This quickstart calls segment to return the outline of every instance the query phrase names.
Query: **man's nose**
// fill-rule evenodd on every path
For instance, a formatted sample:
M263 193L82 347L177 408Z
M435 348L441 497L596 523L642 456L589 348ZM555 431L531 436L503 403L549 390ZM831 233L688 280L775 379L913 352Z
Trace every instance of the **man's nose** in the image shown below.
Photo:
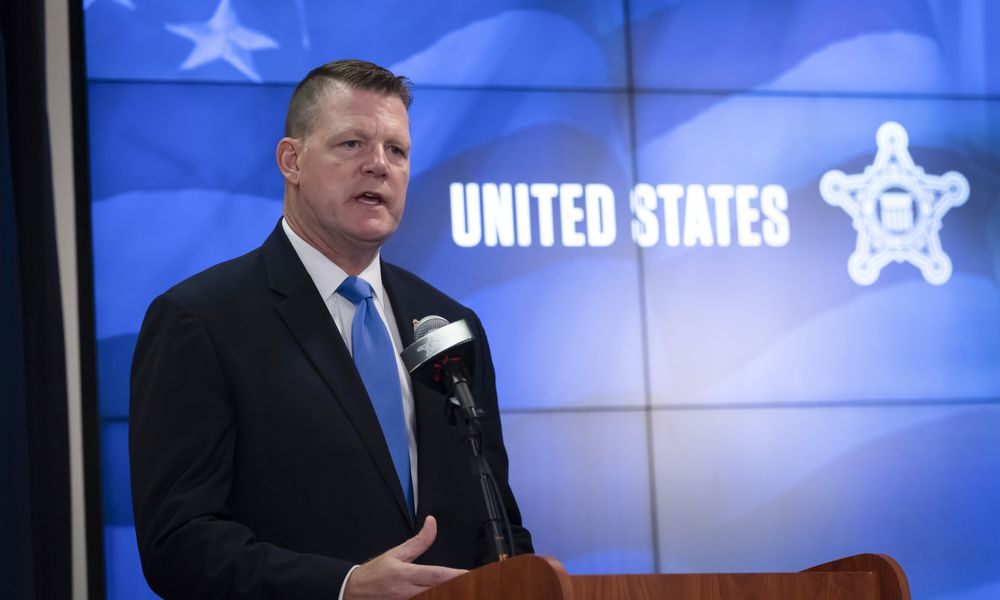
M376 145L368 155L363 167L364 173L380 177L385 177L388 172L388 164L386 152L383 147Z

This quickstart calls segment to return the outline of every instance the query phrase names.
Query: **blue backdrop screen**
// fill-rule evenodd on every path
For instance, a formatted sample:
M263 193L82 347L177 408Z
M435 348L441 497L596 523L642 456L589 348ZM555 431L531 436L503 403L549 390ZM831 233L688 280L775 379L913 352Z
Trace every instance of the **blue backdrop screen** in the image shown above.
M539 552L559 558L572 573L790 571L860 552L884 552L900 560L916 598L983 600L1000 596L1000 291L1000 43L1000 6L986 0L779 1L694 0L554 2L365 3L262 0L86 0L93 232L108 597L151 597L138 564L129 493L127 444L128 372L139 324L151 299L176 281L260 245L281 214L282 180L273 160L291 90L310 68L336 58L363 57L414 80L412 172L404 224L382 253L478 311L491 338L514 488Z

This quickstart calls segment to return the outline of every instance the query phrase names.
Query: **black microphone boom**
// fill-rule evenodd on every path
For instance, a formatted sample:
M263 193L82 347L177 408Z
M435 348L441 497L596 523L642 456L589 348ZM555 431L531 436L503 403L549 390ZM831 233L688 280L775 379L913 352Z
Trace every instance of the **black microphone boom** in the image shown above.
M469 375L465 365L471 361L474 337L465 320L450 323L442 317L430 315L414 323L415 341L401 353L402 361L413 378L444 391L450 400L449 406L462 418L454 420L462 440L468 444L473 471L479 481L488 517L487 536L492 540L497 560L503 560L514 554L513 539L508 516L491 469L482 451L482 433L478 422L485 414L476 404L468 383Z

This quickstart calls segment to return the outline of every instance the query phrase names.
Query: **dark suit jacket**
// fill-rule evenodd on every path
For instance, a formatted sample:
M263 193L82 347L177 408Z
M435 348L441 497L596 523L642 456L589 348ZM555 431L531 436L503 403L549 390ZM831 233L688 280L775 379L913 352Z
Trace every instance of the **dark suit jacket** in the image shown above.
M418 562L465 568L475 567L488 555L481 531L485 516L478 484L454 428L446 422L444 396L414 380L419 510L413 525L405 512L402 492L375 414L349 352L324 303L279 225L259 249L190 277L154 300L143 321L132 366L129 443L135 524L144 573L153 590L167 598L336 598L349 567L385 551L415 534L426 514L438 517L438 539ZM483 329L475 314L405 270L383 262L382 279L393 306L404 347L413 341L412 321L430 314L468 321L477 339L471 390L488 415L484 424L485 450L509 512L520 552L531 552L531 542L507 482L508 462L501 435L493 368Z

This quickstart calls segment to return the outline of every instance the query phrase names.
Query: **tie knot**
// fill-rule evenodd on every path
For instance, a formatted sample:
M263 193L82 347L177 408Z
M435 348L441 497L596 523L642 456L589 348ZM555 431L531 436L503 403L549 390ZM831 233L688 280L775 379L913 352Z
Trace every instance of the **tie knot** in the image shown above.
M353 303L358 304L373 296L372 286L363 279L353 276L348 276L337 289L338 293Z

